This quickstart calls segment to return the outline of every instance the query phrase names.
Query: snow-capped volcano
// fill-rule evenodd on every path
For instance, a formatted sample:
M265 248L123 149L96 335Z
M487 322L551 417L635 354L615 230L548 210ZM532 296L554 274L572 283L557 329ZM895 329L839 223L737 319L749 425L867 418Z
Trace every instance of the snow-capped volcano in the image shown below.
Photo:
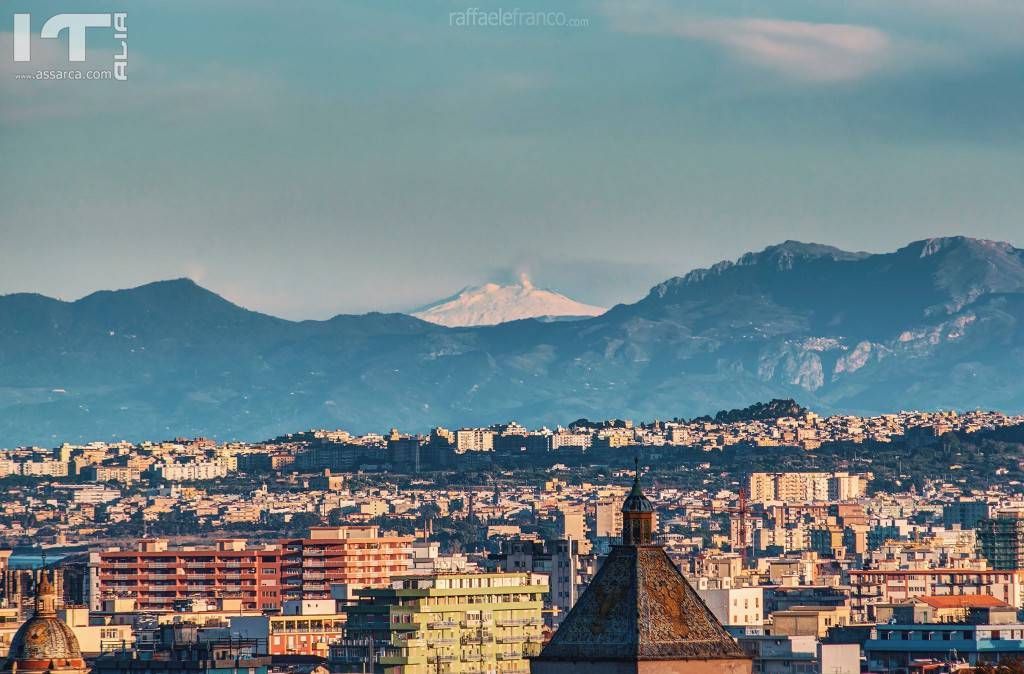
M493 325L510 321L531 318L593 317L603 313L608 309L578 302L554 291L536 288L524 273L518 283L506 285L491 283L476 287L468 287L453 296L425 306L413 312L412 315L426 321L450 327Z

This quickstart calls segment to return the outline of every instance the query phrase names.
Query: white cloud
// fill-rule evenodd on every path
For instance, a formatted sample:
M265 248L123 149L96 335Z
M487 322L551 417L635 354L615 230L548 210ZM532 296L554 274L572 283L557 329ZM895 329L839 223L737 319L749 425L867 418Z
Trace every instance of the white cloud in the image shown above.
M798 79L819 82L857 80L884 66L891 48L890 39L880 30L863 26L760 19L738 19L693 22L681 27L684 36L708 40L726 47L735 56L745 61Z
M630 33L673 36L685 39L706 41L723 48L736 59L798 80L812 82L837 82L861 79L890 63L893 52L892 40L884 31L873 27L840 23L821 23L776 19L752 18L704 18L687 15L659 5L631 4L627 10L621 5L605 5L614 29Z

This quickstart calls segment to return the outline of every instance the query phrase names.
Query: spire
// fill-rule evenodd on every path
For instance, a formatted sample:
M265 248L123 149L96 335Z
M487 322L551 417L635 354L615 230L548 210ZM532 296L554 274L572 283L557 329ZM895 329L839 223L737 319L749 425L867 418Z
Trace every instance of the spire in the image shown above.
M623 523L622 540L624 545L648 545L652 543L652 537L654 509L652 504L644 494L640 482L639 460L637 456L635 460L635 474L632 489L622 505Z

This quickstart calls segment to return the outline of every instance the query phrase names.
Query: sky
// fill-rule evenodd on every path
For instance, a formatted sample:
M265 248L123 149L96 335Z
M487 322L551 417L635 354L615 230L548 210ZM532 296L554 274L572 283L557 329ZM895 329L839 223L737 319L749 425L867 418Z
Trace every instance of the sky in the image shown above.
M513 281L520 273L583 302L602 305L634 301L668 277L791 238L857 250L886 251L929 236L961 234L1024 244L1024 3L1019 0L690 0L449 2L425 0L173 0L90 1L5 0L0 26L0 293L33 291L70 300L94 291L186 276L244 306L294 319L417 307L473 284ZM128 12L128 81L33 81L15 77L45 69L110 69L116 44L109 29L88 29L86 64L67 63L67 37L40 39L41 24L54 14ZM32 62L13 62L15 12L32 13ZM515 12L512 25L494 26L483 12Z

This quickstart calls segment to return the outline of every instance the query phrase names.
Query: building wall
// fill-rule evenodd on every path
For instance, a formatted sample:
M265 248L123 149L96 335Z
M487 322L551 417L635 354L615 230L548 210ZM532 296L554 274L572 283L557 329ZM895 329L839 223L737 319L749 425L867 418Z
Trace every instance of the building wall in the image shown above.
M371 641L384 644L379 650L378 666L387 674L427 674L440 670L453 674L486 671L526 674L531 670L525 656L533 646L538 652L541 640L543 596L547 591L546 578L539 574L494 573L438 575L395 582L392 588L362 591L360 603L349 609L347 640L355 644ZM346 655L358 657L368 649L356 646Z
M314 527L310 538L281 540L281 591L283 599L331 599L331 584L344 584L352 590L358 588L387 586L393 577L407 572L412 565L413 555L413 536L381 536L377 526L351 526L347 527Z
M764 624L764 604L763 589L758 587L747 587L743 588L713 589L698 590L698 593L718 620L724 625L733 626L759 626Z
M975 595L980 594L991 595L1019 609L1024 607L1024 597L1022 593L1022 571L1008 571L960 569L921 569L917 570L870 570L850 572L851 594L851 606L854 616L861 619L873 618L872 604L900 603L913 597L924 596Z
M118 597L134 599L139 611L173 611L175 602L198 598L213 600L228 598L241 599L243 610L277 609L280 605L280 550L275 548L246 548L238 549L207 548L190 550L166 549L90 553L90 608L100 610L102 599Z

